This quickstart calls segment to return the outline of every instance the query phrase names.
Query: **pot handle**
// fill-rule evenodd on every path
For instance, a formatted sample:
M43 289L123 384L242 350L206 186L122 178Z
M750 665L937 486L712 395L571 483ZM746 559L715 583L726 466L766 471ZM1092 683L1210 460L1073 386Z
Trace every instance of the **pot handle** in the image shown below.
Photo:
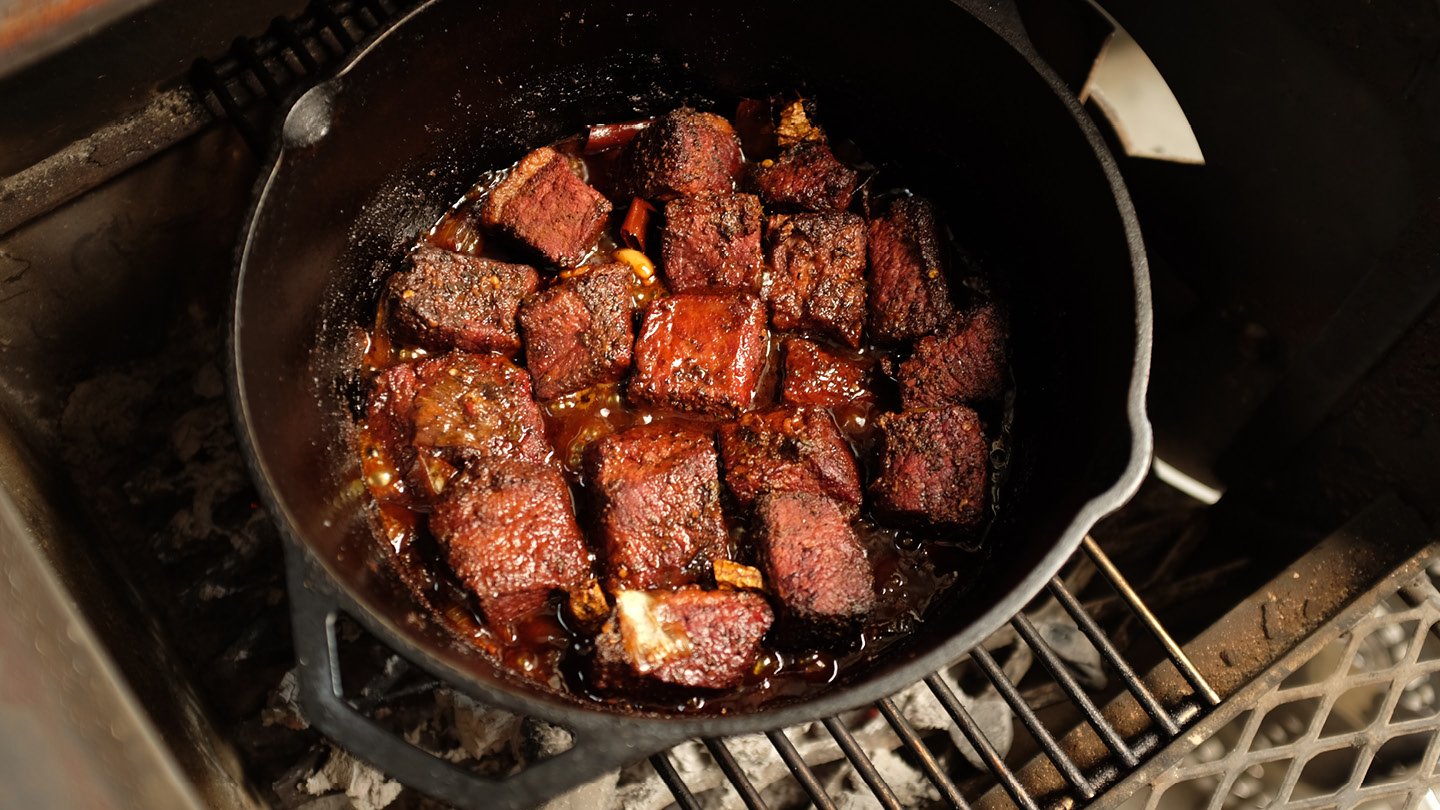
M593 729L579 731L568 729L574 741L571 748L504 778L494 779L470 772L408 743L356 709L344 696L338 659L337 622L343 603L327 575L307 550L288 543L286 553L300 703L310 724L343 748L411 788L466 810L485 808L529 809L563 792L678 743L681 740L661 740L650 734L598 733Z

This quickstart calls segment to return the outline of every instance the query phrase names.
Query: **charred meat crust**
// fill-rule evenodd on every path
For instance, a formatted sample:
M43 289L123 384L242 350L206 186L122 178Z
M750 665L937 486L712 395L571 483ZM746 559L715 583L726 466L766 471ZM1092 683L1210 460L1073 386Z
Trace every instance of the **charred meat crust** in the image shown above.
M681 292L707 287L716 287L756 291L760 287L762 264L761 235L763 214L758 198L748 194L708 194L673 200L666 205L661 255L666 282L672 291Z
M637 196L662 201L704 193L723 193L732 191L742 165L739 140L730 122L720 116L680 107L666 114L639 133L628 149L622 163L629 191Z
M986 304L958 315L936 334L922 338L916 344L911 357L899 365L899 378L903 408L937 407L953 403L973 402L996 399L1003 394L1005 386L1007 330L1004 319L995 306Z
M770 588L787 613L802 622L832 628L857 622L873 609L876 602L873 571L851 523L850 515L843 505L826 496L809 492L776 492L762 495L757 502L755 516L761 562Z
M761 412L752 412L719 427L719 438L726 485L741 507L750 507L763 492L805 491L821 493L836 500L853 514L858 508L862 496L858 467L849 446L828 413L822 409L783 407Z

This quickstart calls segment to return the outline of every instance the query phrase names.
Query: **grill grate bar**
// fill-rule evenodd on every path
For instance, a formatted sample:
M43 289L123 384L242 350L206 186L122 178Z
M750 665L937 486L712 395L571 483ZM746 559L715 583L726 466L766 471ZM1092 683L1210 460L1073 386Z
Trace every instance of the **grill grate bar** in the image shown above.
M950 717L1015 803L1026 810L1039 810L1038 806L1016 777L944 680L937 675L930 675L924 681Z
M705 738L704 744L727 779L736 790L748 810L769 810L766 804L723 741L718 738Z
M877 708L903 743L916 758L927 777L935 786L949 805L957 810L970 810L958 788L950 778L945 774L936 758L895 705L891 699L887 698L877 702Z
M1092 537L1087 534L1083 541L1083 546L1087 554L1104 576L1165 649L1169 658L1200 697L1210 706L1219 705L1220 698L1149 608Z
M901 805L894 793L875 767L873 763L857 743L847 727L838 718L832 716L823 721L824 725L862 779L870 788L879 803L888 810L902 810Z
M1076 623L1081 631L1125 684L1127 689L1145 711L1163 730L1167 737L1178 736L1180 728L1171 715L1160 703L1095 621L1085 610L1077 598L1067 589L1059 578L1055 576L1048 587L1051 593Z
M970 655L992 683L1005 701L1070 784L1087 800L1095 797L1095 789L1069 756L1064 751L990 654L978 646Z
M1069 698L1084 714L1087 720L1104 742L1121 760L1127 768L1133 768L1138 762L1138 758L1115 729L1105 718L1099 709L1059 658L1044 640L1029 619L1022 613L1015 616L1010 623L1017 633L1032 650L1045 668Z
M650 762L675 798L676 805L685 810L699 810L700 805L682 778L676 770L667 753L663 752L650 756Z
M789 770L810 798L818 810L837 810L834 802L826 793L813 772L803 759L792 743L782 730L767 732L766 735Z

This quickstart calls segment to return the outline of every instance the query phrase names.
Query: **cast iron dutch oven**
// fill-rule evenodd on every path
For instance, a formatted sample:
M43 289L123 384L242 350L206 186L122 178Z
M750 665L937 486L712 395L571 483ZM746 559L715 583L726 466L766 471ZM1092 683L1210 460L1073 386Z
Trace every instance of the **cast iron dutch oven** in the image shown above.
M284 120L275 153L261 180L239 261L231 338L233 403L254 478L285 539L304 706L314 726L404 783L460 806L524 806L690 737L756 732L827 716L889 695L954 660L1009 618L1056 572L1097 519L1121 505L1136 490L1148 463L1152 436L1143 410L1152 327L1147 274L1138 225L1112 158L1074 97L1034 53L1012 8L994 0L921 0L860 5L813 0L756 3L526 0L520 3L431 0L371 43L333 77L299 97ZM728 717L641 713L579 702L513 676L442 631L377 558L343 384L358 364L358 335L369 325L381 278L414 239L487 168L510 164L527 150L600 123L662 112L684 102L728 113L739 96L796 89L821 101L826 128L852 137L869 156L895 161L999 282L1011 308L1015 394L1010 469L984 568L971 588L936 606L910 638L867 669L803 700ZM503 781L485 781L408 745L350 707L337 663L335 621L346 613L406 658L485 703L561 725L574 734L574 748Z

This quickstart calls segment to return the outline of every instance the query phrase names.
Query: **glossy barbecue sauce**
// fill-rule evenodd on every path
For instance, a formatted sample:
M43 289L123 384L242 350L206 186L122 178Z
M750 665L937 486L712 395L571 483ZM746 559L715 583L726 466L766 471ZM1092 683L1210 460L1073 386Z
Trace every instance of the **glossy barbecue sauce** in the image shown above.
M590 685L593 628L577 627L558 593L544 610L503 631L486 626L473 596L455 579L436 540L425 529L424 506L406 506L405 482L366 425L358 433L364 482L376 500L376 528L383 555L415 596L430 607L437 621L464 643L480 648L516 676L540 682L577 699L639 708L695 713L731 713L808 695L875 660L918 625L939 596L965 588L979 569L985 550L982 540L949 541L887 527L862 510L855 529L873 566L878 600L874 611L849 636L806 645L767 642L751 673L740 686L719 692L648 686L643 693L602 693ZM584 448L595 440L639 424L682 422L709 429L726 420L667 413L635 406L626 400L623 383L600 385L542 404L548 438L569 478L580 525L587 530L592 521L581 462ZM816 334L772 332L769 356L753 408L759 409L779 402L780 339L792 335L810 338L837 353L867 360L876 366L873 403L834 407L830 411L856 453L864 485L875 475L874 416L899 409L898 386L878 369L893 369L902 357L869 344L854 352ZM592 128L588 146L584 135L551 145L583 167L587 181L617 204L611 224L587 263L611 262L626 206L611 180L628 134L626 124L619 131ZM488 173L416 243L507 261L529 260L481 231L478 214L490 190L504 178L508 169ZM382 302L363 363L368 378L392 364L424 358L426 351L395 342L388 332ZM1009 407L981 413L997 438L992 445L992 515L1004 477ZM749 516L723 494L734 560L757 565L747 534ZM633 290L639 307L666 293L661 277L643 281L637 276ZM658 255L658 238L652 223L649 248L652 259ZM615 143L596 150L596 131ZM550 271L542 284L557 284L563 274ZM595 559L596 571L603 571L603 560Z

